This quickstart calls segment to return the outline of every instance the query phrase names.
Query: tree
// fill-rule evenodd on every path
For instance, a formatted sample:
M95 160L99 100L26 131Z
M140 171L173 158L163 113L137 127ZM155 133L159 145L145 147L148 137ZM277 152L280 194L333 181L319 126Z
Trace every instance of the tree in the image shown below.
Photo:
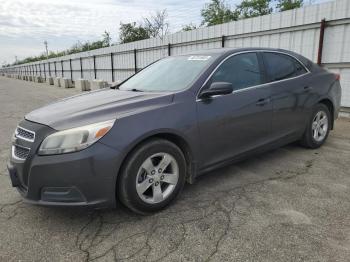
M77 53L82 51L82 45L79 41L78 43L74 44L71 48L66 51L69 55L70 54ZM50 55L49 56L50 58Z
M167 13L166 9L162 10L163 11L158 11L154 14L147 18L143 18L143 21L137 24L136 22L123 24L121 22L119 37L121 43L126 43L146 39L153 37L157 37L162 38L169 33L169 24L167 20Z
M149 17L151 18L144 18L144 25L143 27L147 30L150 37L158 37L162 39L163 39L163 37L169 33L169 23L167 20L168 15L166 9L165 9L161 11L155 11L157 12Z
M143 27L139 25L138 26L135 22L133 23L127 23L125 24L121 23L119 36L121 44L122 43L126 43L141 40L145 39L150 38L149 32Z
M202 25L210 26L238 20L238 14L234 11L233 11L226 5L224 0L211 0L211 2L210 3L205 5L205 6L201 11L201 15L203 19L202 21Z
M79 41L70 48L66 50L54 52L50 51L48 55L48 58L53 58L67 55L68 54L72 54L80 52L83 52L108 46L110 46L111 40L110 35L107 31L102 35L104 39L92 42L87 41L83 43ZM12 65L17 64L21 64L33 62L47 59L46 53L42 53L41 55L32 57L28 57L24 59L12 64Z
M303 5L303 0L278 0L276 7L279 11L284 11L293 9L302 7Z
M198 28L195 24L189 23L191 24L183 25L182 28L181 32L182 31L189 31L194 30Z
M273 9L270 6L271 0L244 0L240 3L242 4L237 5L236 12L239 13L239 18L243 19L246 18L255 17L265 15L272 13Z
M106 30L102 36L103 36L103 41L102 39L103 44L105 47L109 47L111 44L111 37L109 32L107 31Z
M90 50L92 50L104 47L104 44L102 40L100 41L91 42L89 46Z

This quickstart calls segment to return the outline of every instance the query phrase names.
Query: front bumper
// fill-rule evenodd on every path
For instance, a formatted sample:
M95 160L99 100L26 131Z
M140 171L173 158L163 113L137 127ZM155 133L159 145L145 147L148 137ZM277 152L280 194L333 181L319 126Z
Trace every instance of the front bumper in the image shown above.
M120 164L120 155L118 151L104 144L98 142L87 148L78 152L58 155L44 156L40 156L36 154L36 149L35 145L30 156L24 161L20 161L12 157L8 165L9 174L11 179L12 185L16 187L26 202L42 205L57 206L90 206L95 208L112 207L116 207L116 191L115 193L117 175Z

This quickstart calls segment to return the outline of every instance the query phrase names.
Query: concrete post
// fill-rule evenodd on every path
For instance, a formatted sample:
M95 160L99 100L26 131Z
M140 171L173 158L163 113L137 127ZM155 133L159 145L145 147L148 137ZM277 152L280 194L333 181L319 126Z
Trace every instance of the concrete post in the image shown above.
M54 85L58 87L62 86L60 85L61 79L60 77L56 77L55 79L54 77Z
M50 85L54 85L54 78L52 77L47 77L46 82L46 83Z
M71 88L73 87L72 80L68 78L62 78L60 81L60 83L61 87L66 88Z
M43 78L40 76L36 76L35 79L36 77L36 82L39 83L43 83Z
M91 83L91 90L96 90L100 89L105 88L109 85L108 84L106 81L100 80L92 80Z
M90 82L87 80L83 79L79 79L75 81L75 86L76 88L81 90L82 91L89 91L91 90L90 86Z

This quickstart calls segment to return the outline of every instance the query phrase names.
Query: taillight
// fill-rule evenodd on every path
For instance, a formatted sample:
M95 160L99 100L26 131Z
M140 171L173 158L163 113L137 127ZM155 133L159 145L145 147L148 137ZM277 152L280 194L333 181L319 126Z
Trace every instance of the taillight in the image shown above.
M340 79L340 74L335 74L336 80L339 81Z

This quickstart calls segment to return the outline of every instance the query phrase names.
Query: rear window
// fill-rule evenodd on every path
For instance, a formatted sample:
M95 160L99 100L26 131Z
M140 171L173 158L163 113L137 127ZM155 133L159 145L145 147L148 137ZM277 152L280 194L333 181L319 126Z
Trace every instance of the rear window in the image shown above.
M295 77L307 73L307 72L303 65L291 56L277 53L271 53L265 52L267 53L263 53L264 61L267 72L268 73L270 82L275 81L282 80Z

